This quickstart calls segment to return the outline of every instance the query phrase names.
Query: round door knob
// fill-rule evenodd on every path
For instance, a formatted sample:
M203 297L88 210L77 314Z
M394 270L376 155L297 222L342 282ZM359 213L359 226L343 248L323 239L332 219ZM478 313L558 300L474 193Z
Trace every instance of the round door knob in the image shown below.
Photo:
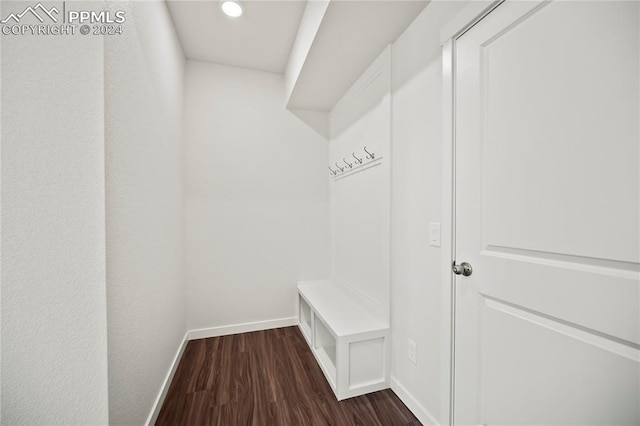
M470 264L466 262L462 262L462 263L458 265L454 262L452 266L452 271L457 275L469 276L471 275L473 270L471 265Z

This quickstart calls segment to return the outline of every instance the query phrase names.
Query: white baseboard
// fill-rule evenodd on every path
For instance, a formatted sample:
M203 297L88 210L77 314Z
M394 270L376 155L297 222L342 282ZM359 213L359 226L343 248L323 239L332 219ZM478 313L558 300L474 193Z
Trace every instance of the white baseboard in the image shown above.
M418 419L425 426L429 425L440 426L440 424L433 415L416 400L402 384L393 376L391 378L391 389Z
M152 409L147 419L146 424L147 426L154 425L156 421L165 398L168 390L185 349L188 341L188 331L184 337L177 351L170 368L166 376L159 393L152 407Z
M247 323L199 329L192 330L188 331L188 340L194 340L198 339L243 333L278 328L298 325L298 317L288 317L290 318L285 318Z

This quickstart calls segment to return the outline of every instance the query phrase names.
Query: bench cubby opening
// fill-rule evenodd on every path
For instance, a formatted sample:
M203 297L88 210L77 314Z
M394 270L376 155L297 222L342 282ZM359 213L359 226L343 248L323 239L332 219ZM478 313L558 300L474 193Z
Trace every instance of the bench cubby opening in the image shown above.
M313 328L312 319L312 314L311 309L304 299L299 296L298 298L299 314L299 326L305 338L310 345L312 344L312 326Z

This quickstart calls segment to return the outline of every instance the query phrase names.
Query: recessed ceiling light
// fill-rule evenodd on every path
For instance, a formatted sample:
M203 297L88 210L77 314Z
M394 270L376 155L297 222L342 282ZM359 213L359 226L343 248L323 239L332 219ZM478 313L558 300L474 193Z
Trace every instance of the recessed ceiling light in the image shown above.
M220 0L219 3L221 9L227 16L235 18L240 17L243 13L243 7L239 0Z

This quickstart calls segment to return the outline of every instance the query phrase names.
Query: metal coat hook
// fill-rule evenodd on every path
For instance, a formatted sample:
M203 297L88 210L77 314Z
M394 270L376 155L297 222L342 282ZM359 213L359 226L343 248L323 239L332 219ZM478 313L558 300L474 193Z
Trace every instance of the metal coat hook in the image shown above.
M335 176L338 172L339 171L333 170L329 165L328 169L329 168L331 175Z
M363 163L363 159L362 158L358 158L355 154L356 153L352 153L352 155L358 164L362 164Z
M335 164L337 168L338 168L340 172L343 172L344 170L344 168L337 164L337 161Z
M343 156L343 161L347 166L347 167L351 168L353 167L353 163L351 163L347 162L345 158Z
M367 154L366 158L371 160L375 159L375 153L369 152L365 145L364 150Z

